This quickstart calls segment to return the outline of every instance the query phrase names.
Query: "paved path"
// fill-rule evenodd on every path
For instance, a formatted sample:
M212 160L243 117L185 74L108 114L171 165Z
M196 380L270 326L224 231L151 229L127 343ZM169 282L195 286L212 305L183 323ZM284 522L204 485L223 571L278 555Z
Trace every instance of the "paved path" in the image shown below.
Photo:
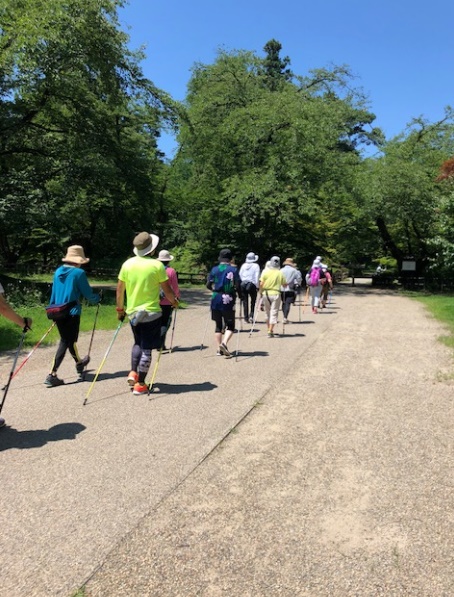
M86 406L82 405L89 384L72 384L48 390L42 384L53 350L38 350L11 387L3 413L10 427L0 432L2 596L70 596L85 583L86 597L154 596L322 596L377 595L446 596L454 594L454 529L452 457L453 386L443 378L452 368L450 352L435 340L442 330L417 303L390 292L359 287L339 288L329 309L316 317L294 308L284 338L266 339L262 322L251 338L247 332L240 334L240 358L228 360L214 355L213 347L199 351L208 316L206 293L188 295L192 307L178 313L174 353L162 356L153 399L132 396L123 390L129 362L130 331L123 327ZM99 364L113 333L98 333L92 363ZM60 371L68 383L76 379L68 358ZM204 344L213 339L210 321ZM1 371L8 371L8 361L2 356Z

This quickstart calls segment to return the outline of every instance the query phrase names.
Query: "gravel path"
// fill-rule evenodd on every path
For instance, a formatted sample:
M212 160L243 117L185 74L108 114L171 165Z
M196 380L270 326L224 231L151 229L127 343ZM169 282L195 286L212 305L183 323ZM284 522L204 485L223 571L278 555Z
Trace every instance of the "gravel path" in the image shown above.
M199 350L208 318L206 293L187 293L192 307L178 313L175 336L176 352L161 357L157 379L158 390L151 400L124 392L131 339L127 326L123 327L86 406L81 406L89 384L71 384L48 390L42 384L53 350L38 351L14 381L3 412L10 427L0 431L2 596L69 596L85 583L85 596L211 597L396 595L445 597L454 595L453 418L452 354L436 340L443 330L418 303L386 291L359 286L338 288L330 308L317 316L293 308L285 336L268 340L262 321L251 338L246 330L239 337L240 358L228 360L214 355L214 347ZM113 333L98 333L92 363L98 366ZM68 357L60 371L68 383L76 379ZM8 371L9 359L0 358L1 371ZM210 321L204 344L213 342Z

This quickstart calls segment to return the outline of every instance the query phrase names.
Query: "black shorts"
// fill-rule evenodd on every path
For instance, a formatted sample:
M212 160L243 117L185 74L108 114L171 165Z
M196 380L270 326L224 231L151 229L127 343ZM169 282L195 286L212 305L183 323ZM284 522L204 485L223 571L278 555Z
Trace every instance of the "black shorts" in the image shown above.
M235 329L235 310L228 311L212 310L212 319L216 324L215 332L218 333L222 332L223 329L234 331Z

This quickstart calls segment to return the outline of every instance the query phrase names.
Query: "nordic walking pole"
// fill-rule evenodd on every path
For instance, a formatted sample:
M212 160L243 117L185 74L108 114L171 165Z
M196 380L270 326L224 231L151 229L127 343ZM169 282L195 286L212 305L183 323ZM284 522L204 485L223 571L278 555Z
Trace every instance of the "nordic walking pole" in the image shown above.
M176 323L177 309L173 309L174 313L174 317L172 329L171 340L170 344L169 353L171 353L172 352L173 342L175 327Z
M299 299L298 304L299 302L299 322L301 322L301 297L300 290L302 289L299 289L298 293Z
M210 308L208 315L208 317L206 323L203 337L202 342L200 348L200 350L203 350L204 344L204 342L208 326L208 325L210 318L211 313L211 309Z
M96 327L97 320L99 312L100 303L98 303L95 315L92 331L88 352L88 356L90 356L91 349L92 347L93 339Z
M235 357L235 361L237 361L239 352L240 331L238 328L237 330L237 344ZM240 309L239 313L240 321L242 321L242 304L240 301ZM241 331L242 329L242 324L241 326Z
M251 337L252 334L256 323L258 313L260 309L262 302L262 297L260 293L260 297L258 301L257 299L256 306L254 313L253 321L251 329L249 333L249 337Z
M305 298L305 301L303 305L303 314L305 309L305 308L308 303L309 291L309 286L307 286Z
M158 353L158 357L153 371L152 378L149 384L148 385L148 393L149 395L152 391L153 386L154 382L156 376L159 363L163 350L164 345L162 342ZM167 326L167 330L168 330L170 326L171 320L169 319ZM175 318L176 316L176 309L175 311ZM172 340L173 338L173 333L172 335Z
M124 319L120 320L111 342L110 343L102 361L88 390L84 401L82 405L87 405L87 401L95 383L104 364L112 347L115 340L122 326Z
M10 385L13 377L14 370L16 366L20 350L21 350L26 333L29 329L26 325L23 329L19 344L15 355L12 367L10 373L8 381L4 388L4 392L2 400L0 404L0 414L2 411L3 407L8 391Z
M12 380L18 374L21 369L26 363L35 351L51 331L56 324L55 320L42 337L38 342L32 349L25 358L22 362L13 373Z
M98 303L95 315L90 342L89 345L88 352L87 356L90 357L91 350L95 331L96 327L97 320L99 312L100 303ZM84 375L88 364L88 360L84 368Z
M154 381L157 373L158 367L162 353L162 345L158 353L158 357L153 371L152 378L149 384L148 385L148 391L149 395L152 392L153 388Z

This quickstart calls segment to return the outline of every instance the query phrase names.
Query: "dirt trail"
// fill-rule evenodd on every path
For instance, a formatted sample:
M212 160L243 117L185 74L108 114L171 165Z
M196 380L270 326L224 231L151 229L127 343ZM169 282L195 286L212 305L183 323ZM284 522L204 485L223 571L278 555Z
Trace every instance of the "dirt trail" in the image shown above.
M129 330L122 330L112 358L88 406L80 407L88 384L76 384L49 390L42 385L44 365L52 351L41 351L19 388L19 378L4 413L11 427L0 434L2 485L2 587L8 597L68 595L87 580L86 597L154 596L335 596L366 595L451 596L454 592L454 525L452 455L454 385L440 379L452 370L451 354L436 340L443 330L417 303L392 293L359 286L339 288L329 309L317 317L294 308L284 338L266 339L263 322L251 338L245 330L240 336L239 360L215 357L213 348L199 351L207 319L206 294L191 296L191 308L178 314L177 350L160 363L159 392L151 400L133 399L122 390L130 341ZM101 359L111 334L105 333L93 358ZM211 322L205 343L212 339Z

